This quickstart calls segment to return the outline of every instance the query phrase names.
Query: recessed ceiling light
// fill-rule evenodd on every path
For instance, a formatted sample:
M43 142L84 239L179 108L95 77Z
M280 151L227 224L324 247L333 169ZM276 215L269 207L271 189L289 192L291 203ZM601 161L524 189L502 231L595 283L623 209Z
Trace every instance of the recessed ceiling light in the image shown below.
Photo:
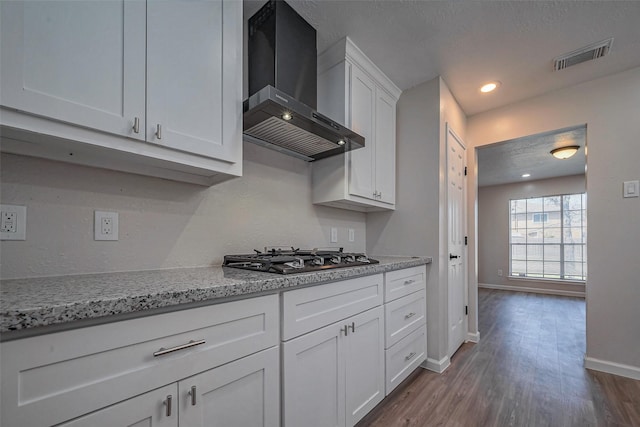
M526 173L522 175L522 178L527 178L531 176L529 173Z
M337 143L337 144L343 146L341 145L345 145L345 141L343 140L339 140Z
M493 81L495 82L491 82L487 83L480 88L480 91L484 93L492 92L494 90L499 87L501 83L498 81Z
M286 121L288 121L292 119L292 117L291 113L287 112L284 112L282 116L282 119Z

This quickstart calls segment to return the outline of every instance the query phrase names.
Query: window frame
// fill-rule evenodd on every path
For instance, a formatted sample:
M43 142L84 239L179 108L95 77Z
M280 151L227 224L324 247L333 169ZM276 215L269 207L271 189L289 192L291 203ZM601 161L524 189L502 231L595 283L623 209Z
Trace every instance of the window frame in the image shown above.
M587 227L587 197L586 192L558 194L509 199L509 278L529 280L548 280L564 282L586 282L587 276L587 254L586 249ZM565 260L565 251L571 246L580 247L579 260ZM580 204L578 209L570 209L569 202L565 198L571 196L580 196ZM567 241L573 237L565 232L576 229L580 232L579 243ZM544 199L558 198L559 209L545 211L546 207L555 203ZM566 268L566 263L573 263L580 266L580 270L567 273ZM558 225L550 224L550 213L559 212ZM541 272L531 272L528 265L535 262L541 265ZM524 274L520 271L514 272L514 262L524 262ZM570 217L568 212L580 212L579 226L574 226L576 218ZM545 272L545 267L558 263L558 270ZM552 254L546 256L546 251L558 250L557 261ZM525 253L514 259L515 247L523 248L516 252ZM529 203L534 200L539 204L529 210ZM520 210L517 203L525 203L524 211ZM514 238L522 238L525 242L514 242ZM529 242L530 239L541 239L542 241ZM559 238L554 235L554 231L559 233ZM524 229L520 224L524 218ZM546 243L547 238L552 241ZM547 228L551 233L546 233Z

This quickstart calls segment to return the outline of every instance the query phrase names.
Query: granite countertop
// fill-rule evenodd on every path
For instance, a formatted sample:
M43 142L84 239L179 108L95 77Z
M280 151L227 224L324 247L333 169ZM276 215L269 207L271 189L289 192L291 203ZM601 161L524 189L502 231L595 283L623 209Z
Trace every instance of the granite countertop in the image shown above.
M212 301L219 299L246 296L268 292L275 292L301 286L325 283L422 265L430 263L430 257L372 257L379 260L379 264L326 270L314 272L284 275L220 267L186 268L162 270L49 277L25 279L12 279L0 281L0 333L4 333L122 314L142 313L147 310L179 306L185 304Z

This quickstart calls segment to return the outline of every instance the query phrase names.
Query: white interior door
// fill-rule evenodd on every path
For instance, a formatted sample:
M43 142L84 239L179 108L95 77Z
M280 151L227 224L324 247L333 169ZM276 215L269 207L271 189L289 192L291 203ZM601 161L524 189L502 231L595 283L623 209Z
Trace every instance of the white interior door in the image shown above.
M449 325L448 337L450 357L460 346L464 342L467 329L465 307L466 295L466 254L464 242L466 217L465 200L465 171L466 155L464 143L450 128L447 123L447 180L448 188L447 192L448 200L448 249L449 253L448 270L448 293Z

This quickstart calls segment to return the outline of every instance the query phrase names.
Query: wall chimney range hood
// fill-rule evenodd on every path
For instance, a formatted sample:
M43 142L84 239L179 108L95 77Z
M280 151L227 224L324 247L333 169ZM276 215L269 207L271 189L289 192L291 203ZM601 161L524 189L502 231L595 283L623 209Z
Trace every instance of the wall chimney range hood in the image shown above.
M316 31L283 0L271 0L249 19L248 61L249 87L249 98L243 102L243 127L245 140L309 161L316 160L364 147L365 142L363 137L316 111L317 95L317 64Z

